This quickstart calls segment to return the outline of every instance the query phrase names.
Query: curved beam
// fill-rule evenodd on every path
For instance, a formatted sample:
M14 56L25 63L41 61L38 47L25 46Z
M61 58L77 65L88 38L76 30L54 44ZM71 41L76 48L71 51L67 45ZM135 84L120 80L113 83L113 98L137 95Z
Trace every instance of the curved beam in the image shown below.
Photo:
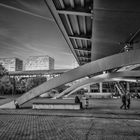
M87 83L85 85L91 85L91 84L100 83L100 82L105 82L105 81L115 81L116 79L113 78L119 78L120 76L119 77L115 77L115 74L114 77L112 77L113 79L108 79L107 77L106 79L98 79L98 80L93 79ZM65 96L67 97L77 91L77 90L81 89L84 85L81 85L81 86L74 88L73 90L71 90L71 92L68 95ZM125 76L126 79L124 79L124 81L127 81L128 79L127 79L127 76ZM140 72L138 72L138 76L140 76ZM134 81L137 82L137 80ZM129 79L129 76L128 76ZM112 76L113 76L113 75ZM132 76L133 77L133 76ZM135 76L134 76L135 77ZM122 80L123 80L123 79ZM133 79L134 80L134 79Z
M54 99L61 98L63 96L68 93L69 93L68 96L76 91L86 85L97 83L105 81L112 81L114 77L115 78L122 77L124 78L129 77L140 77L140 71L127 71L125 72L120 72L108 73L96 76L85 80L81 82L77 82L79 83L73 85L65 90L61 93L55 97L52 98Z
M95 74L99 72L105 71L111 69L118 68L116 67L121 67L129 65L138 64L140 63L140 50L134 50L132 51L126 52L118 54L117 54L100 59L91 62L76 68L67 72L66 72L63 74L48 81L33 89L24 94L20 97L16 99L19 105L23 104L28 101L36 97L49 90L59 86L70 82L81 78L90 75ZM7 103L6 106L8 106ZM15 106L12 107L15 108Z
M62 92L58 95L52 98L52 99L56 99L60 98L66 94L70 92L73 92L73 90L77 89L77 90L82 87L82 86L87 85L95 81L98 83L99 79L101 82L104 78L105 80L107 75L105 74L103 74L99 76L96 76L92 78L87 79L81 82L79 82L73 85Z

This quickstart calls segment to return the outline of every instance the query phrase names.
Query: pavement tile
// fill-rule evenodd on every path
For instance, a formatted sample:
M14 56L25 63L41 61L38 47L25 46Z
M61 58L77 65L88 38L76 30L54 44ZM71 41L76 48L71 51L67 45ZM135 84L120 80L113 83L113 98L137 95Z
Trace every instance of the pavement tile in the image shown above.
M0 122L2 122L0 126L0 140L53 140L90 140L94 139L105 140L124 140L122 139L128 140L132 140L139 139L140 137L140 121L120 119L112 119L94 118L76 117L78 118L73 117L69 117L49 116L42 116L20 115L0 115Z
M96 108L91 109L74 111L75 110L38 110L26 109L10 110L6 109L4 110L0 109L0 140L140 140L140 108L138 100L137 103L133 102L136 106L131 110L121 110L115 107L109 108L104 108L101 106L96 104ZM100 103L105 104L102 100Z

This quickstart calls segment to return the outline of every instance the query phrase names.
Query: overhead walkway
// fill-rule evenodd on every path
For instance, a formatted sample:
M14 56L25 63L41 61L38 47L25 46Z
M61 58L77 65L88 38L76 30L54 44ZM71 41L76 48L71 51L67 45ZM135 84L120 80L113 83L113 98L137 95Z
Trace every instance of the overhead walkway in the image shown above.
M132 51L121 53L96 60L86 64L74 69L67 72L42 84L39 86L29 91L20 97L16 99L16 102L19 104L17 105L21 105L30 100L42 94L47 91L59 86L70 82L84 77L99 73L100 72L106 71L120 67L127 66L127 65L140 64L140 50L134 50ZM15 103L14 101L11 102L0 106L0 108L16 108Z
M48 75L61 74L70 70L71 69L54 69L50 70L37 70L23 71L10 71L9 74L11 76L20 76L25 75L23 76L31 75L29 76L34 75Z

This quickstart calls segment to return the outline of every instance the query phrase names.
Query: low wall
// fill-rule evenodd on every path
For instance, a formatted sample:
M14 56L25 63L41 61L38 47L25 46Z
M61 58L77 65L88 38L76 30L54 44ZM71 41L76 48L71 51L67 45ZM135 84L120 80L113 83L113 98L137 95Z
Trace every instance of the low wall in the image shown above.
M80 104L70 103L65 104L67 103L63 104L65 103L33 103L32 108L35 109L64 109L79 110L80 108Z

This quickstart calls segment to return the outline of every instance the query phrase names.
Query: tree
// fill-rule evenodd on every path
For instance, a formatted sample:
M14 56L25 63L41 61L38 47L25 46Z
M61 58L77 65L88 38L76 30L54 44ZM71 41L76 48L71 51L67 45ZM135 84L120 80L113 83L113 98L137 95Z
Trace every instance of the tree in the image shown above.
M9 74L8 73L8 72L0 63L0 79L5 75Z
M0 80L0 86L1 94L12 94L13 90L13 84L12 86L11 81L8 75L4 75Z
M33 88L38 86L46 81L46 78L44 77L35 77L27 79L25 86L26 86L26 90L28 91Z
M1 94L7 94L11 93L13 89L13 85L11 83L10 79L8 75L8 71L0 64L0 90Z

